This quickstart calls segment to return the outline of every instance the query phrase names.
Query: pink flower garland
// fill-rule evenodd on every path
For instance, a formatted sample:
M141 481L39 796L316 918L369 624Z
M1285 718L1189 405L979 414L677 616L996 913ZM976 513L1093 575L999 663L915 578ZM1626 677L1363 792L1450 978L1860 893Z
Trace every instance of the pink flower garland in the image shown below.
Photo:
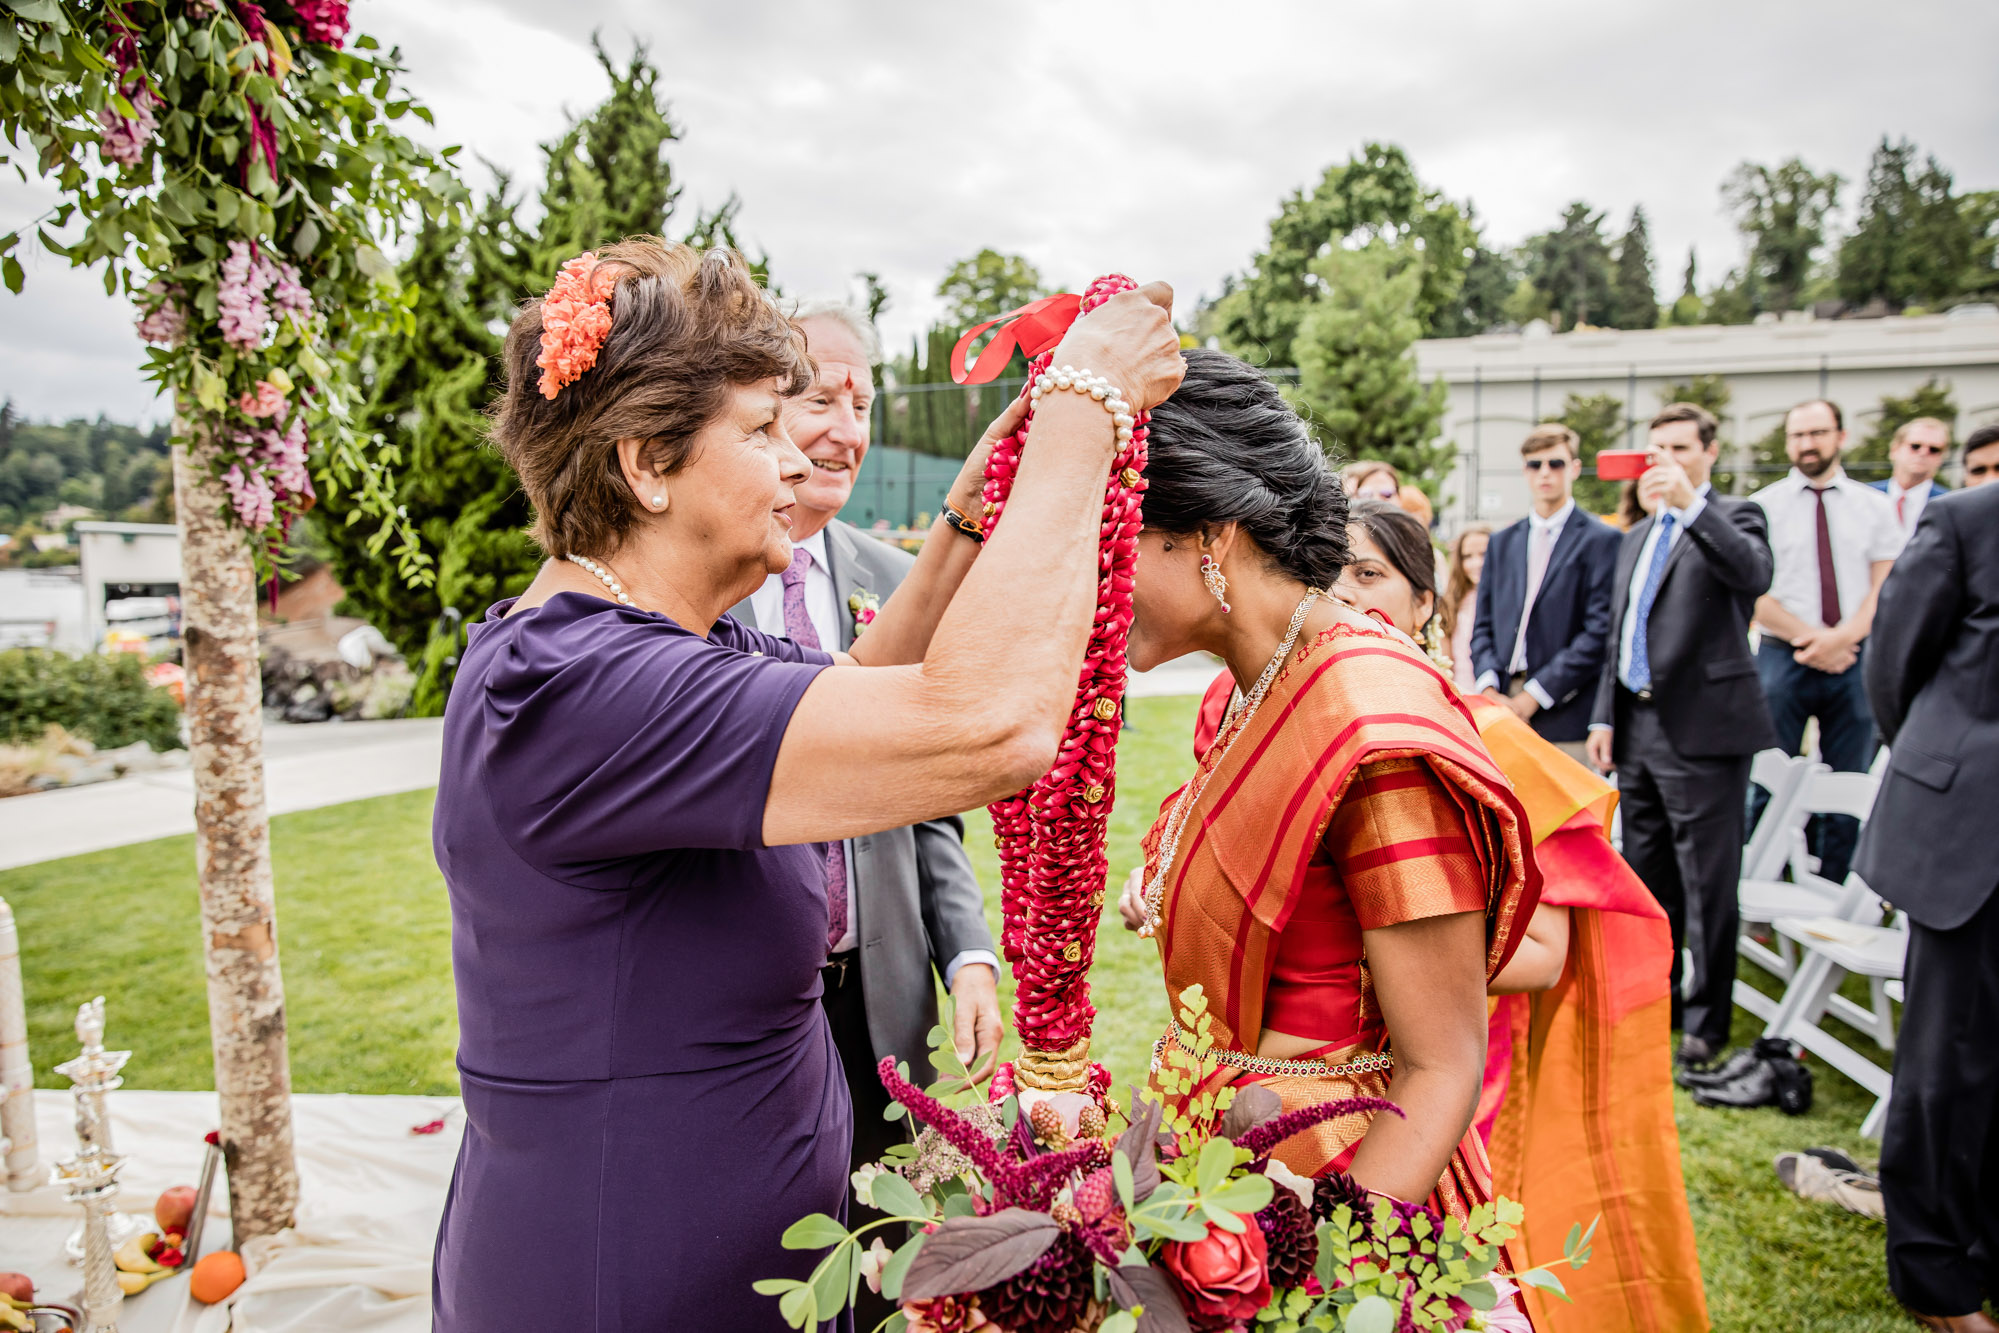
M1109 473L1102 521L1098 607L1079 681L1076 701L1053 768L1030 788L991 806L1001 860L1003 929L1002 946L1016 978L1015 1026L1028 1050L1061 1052L1089 1036L1094 1015L1087 982L1109 869L1103 844L1115 793L1114 759L1126 682L1126 655L1146 453L1146 414L1138 413L1131 438L1121 446ZM985 490L988 529L999 522L1032 424L1032 407L1019 432L995 447L987 465ZM1081 313L1137 285L1120 274L1093 282L1082 298ZM1100 1095L1109 1078L1093 1068L1089 1086ZM1035 358L1029 375L1045 371L1053 353Z

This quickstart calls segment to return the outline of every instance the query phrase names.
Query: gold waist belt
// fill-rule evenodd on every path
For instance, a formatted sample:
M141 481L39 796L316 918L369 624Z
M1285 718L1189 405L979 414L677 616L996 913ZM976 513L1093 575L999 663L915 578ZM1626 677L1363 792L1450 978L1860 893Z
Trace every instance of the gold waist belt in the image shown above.
M1205 1056L1225 1066L1269 1077L1350 1077L1392 1070L1395 1062L1392 1054L1386 1051L1374 1052L1337 1064L1321 1059L1284 1060L1265 1057L1212 1047ZM1152 1068L1158 1070L1167 1043L1171 1041L1186 1054L1202 1059L1188 1042L1177 1021L1169 1020L1168 1028L1154 1044Z

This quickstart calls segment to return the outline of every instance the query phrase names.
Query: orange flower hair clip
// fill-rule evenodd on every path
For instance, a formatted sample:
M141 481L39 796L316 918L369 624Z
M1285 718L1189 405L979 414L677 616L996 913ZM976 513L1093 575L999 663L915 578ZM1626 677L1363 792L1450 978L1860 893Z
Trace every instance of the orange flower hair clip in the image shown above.
M616 284L616 275L600 266L594 252L586 252L562 265L561 271L543 303L539 388L545 398L553 400L562 388L572 383L593 366L613 324L609 303Z

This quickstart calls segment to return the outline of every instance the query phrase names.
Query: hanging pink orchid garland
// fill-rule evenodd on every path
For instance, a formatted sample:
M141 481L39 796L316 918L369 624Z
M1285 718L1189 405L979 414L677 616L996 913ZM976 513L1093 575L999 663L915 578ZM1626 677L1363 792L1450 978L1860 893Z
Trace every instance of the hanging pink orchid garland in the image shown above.
M1087 1092L1101 1099L1110 1080L1102 1065L1088 1062L1088 1042L1095 1013L1087 984L1108 872L1104 838L1115 795L1115 745L1121 728L1147 438L1147 414L1141 412L1111 465L1102 517L1097 608L1072 713L1053 768L1030 788L989 807L998 840L1002 888L1002 948L1015 974L1015 1026L1027 1051L1016 1065L1003 1066L992 1093L996 1100L1014 1091L1016 1083L1051 1091ZM1000 521L1034 420L1032 406L1018 433L996 445L987 465L984 495L988 530ZM1091 283L1080 303L1082 314L1137 284L1120 274ZM1031 361L1030 377L1048 369L1052 351Z

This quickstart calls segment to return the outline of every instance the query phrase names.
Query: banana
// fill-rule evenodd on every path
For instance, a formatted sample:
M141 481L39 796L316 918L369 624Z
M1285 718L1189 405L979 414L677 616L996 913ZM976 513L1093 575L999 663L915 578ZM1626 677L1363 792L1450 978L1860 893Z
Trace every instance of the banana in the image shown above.
M149 1232L134 1236L121 1245L114 1255L114 1262L117 1268L128 1274L149 1274L162 1271L162 1266L148 1256L147 1250L159 1242L158 1233Z
M33 1333L35 1326L32 1317L16 1308L9 1302L0 1303L0 1329L14 1330L20 1333Z

